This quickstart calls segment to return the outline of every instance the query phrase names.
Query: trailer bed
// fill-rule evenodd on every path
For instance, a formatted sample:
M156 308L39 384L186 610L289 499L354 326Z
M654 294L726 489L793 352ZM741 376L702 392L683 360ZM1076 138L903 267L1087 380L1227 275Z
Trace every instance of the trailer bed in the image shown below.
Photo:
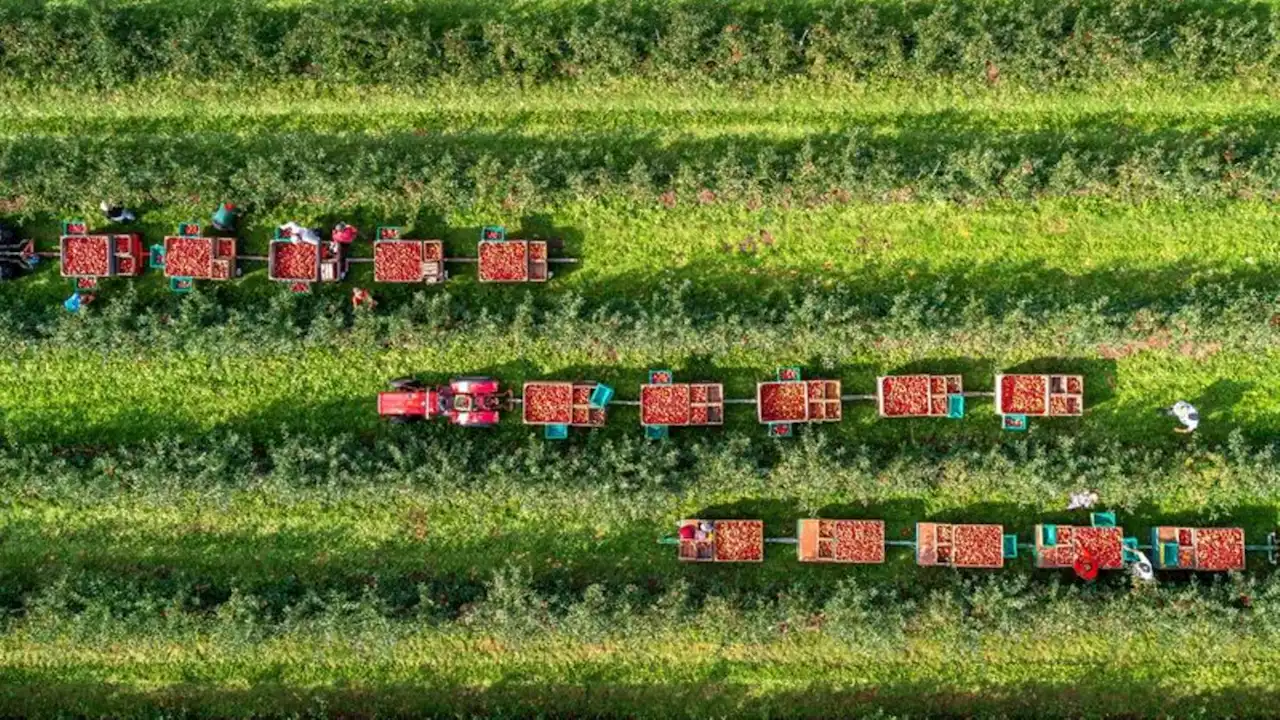
M910 375L881 376L877 378L877 396L878 414L885 418L932 417L947 417L950 412L950 398L963 392L962 376L958 375L935 375L920 374Z
M917 563L922 566L939 566L961 568L1002 568L1004 564L1003 537L1003 526L996 524L958 524L925 522L916 524L916 553Z
M234 274L237 257L234 239L193 236L168 236L163 239L164 257L164 266L163 273L166 277L208 280L229 280Z
M131 277L140 275L144 271L141 237L138 233L120 234L86 234L68 233L60 237L60 274L64 277L94 279L120 276Z
M757 418L762 424L817 422L832 422L841 420L842 413L840 380L782 380L757 383Z
M1199 571L1228 571L1245 569L1245 534L1242 528L1205 528L1166 526L1160 526L1152 529L1153 562L1158 569L1181 569Z
M547 242L543 241L515 240L480 240L478 247L478 277L480 282L497 283L544 282L549 278Z
M713 530L710 537L693 539L678 538L678 559L687 562L762 562L764 545L763 520L717 520L712 522ZM701 520L682 520L679 525L682 529L691 523L696 527L707 521Z
M797 522L798 558L800 562L816 562L876 564L885 562L885 528L883 520L850 520L802 519Z
M1081 416L1084 408L1083 396L1084 380L1082 375L1050 374L1002 374L995 377L995 399L997 411L1000 415L1016 415L1046 417L1055 416Z
M1121 569L1123 565L1123 530L1118 527L1055 525L1056 541L1052 544L1045 542L1045 525L1035 525L1036 566L1042 568L1073 568L1082 551L1087 551L1091 554L1099 569Z
M606 410L590 407L590 397L597 384L593 382L553 382L539 381L525 383L522 390L522 404L523 422L527 425L563 425L581 427L602 427L606 420Z
M374 281L381 283L442 283L447 277L444 266L443 242L439 240L410 240L398 239L379 239L374 242Z
M641 424L647 426L702 426L723 424L724 397L722 383L664 383L660 384L645 384L641 386L640 401Z

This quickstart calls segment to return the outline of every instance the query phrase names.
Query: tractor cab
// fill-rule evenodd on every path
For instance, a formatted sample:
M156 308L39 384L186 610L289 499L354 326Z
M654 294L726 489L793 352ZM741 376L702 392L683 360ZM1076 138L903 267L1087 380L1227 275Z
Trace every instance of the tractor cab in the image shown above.
M502 394L498 381L487 378L458 378L443 386L429 387L414 378L403 378L391 382L392 391L378 394L378 413L393 423L406 423L443 416L456 425L473 427L496 425L500 419L500 413L509 394Z
M19 277L33 269L38 260L35 250L34 241L20 239L15 229L0 223L0 280L7 280Z

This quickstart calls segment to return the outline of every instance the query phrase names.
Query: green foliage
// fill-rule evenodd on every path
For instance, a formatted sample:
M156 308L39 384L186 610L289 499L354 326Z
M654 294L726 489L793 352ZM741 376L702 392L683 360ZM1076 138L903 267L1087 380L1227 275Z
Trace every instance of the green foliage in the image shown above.
M440 0L370 4L351 1L268 3L246 0L207 2L44 3L33 0L7 3L0 17L0 73L22 82L107 87L147 77L224 80L314 78L332 82L394 83L441 77L527 81L643 75L664 78L708 77L718 80L773 80L792 75L968 75L978 81L988 61L1033 84L1129 75L1144 67L1200 79L1274 70L1278 35L1275 8L1267 3L1040 0L1012 4L995 0L895 3L798 0L765 4L685 2L458 3Z
M59 219L113 198L139 209L149 242L229 199L248 209L240 250L259 255L278 222L401 224L468 257L482 224L565 241L558 253L582 259L542 287L483 287L460 265L446 287L376 287L377 312L352 310L348 291L372 281L365 264L344 284L293 297L248 261L244 278L174 297L157 275L104 283L98 302L74 316L60 309L69 287L50 265L0 291L0 715L329 715L842 716L851 712L933 715L1261 714L1274 708L1280 577L1254 553L1246 573L1135 583L1119 572L1088 585L1020 558L992 574L921 568L899 547L879 566L800 566L791 546L771 544L759 566L690 566L655 541L683 517L761 517L771 537L791 536L797 517L883 517L891 540L910 540L916 520L1001 523L1026 543L1035 522L1080 522L1063 508L1068 492L1095 489L1131 536L1157 524L1240 525L1255 545L1280 522L1280 374L1275 197L1280 192L1273 91L1280 23L1274 3L1068 0L548 2L16 0L0 9L0 213L51 250ZM552 444L512 417L491 432L380 423L372 399L389 376L488 373L515 387L528 378L601 379L632 400L647 367L673 367L681 378L723 380L730 397L745 398L781 364L869 393L882 372L951 371L982 392L998 370L1073 371L1086 375L1086 417L1034 422L1028 434L1001 433L986 398L972 398L964 421L878 420L868 402L847 404L843 421L770 442L748 408L731 406L724 429L677 430L666 444L644 441L633 407L613 407L607 427ZM1204 417L1195 437L1177 436L1155 407L1190 399Z

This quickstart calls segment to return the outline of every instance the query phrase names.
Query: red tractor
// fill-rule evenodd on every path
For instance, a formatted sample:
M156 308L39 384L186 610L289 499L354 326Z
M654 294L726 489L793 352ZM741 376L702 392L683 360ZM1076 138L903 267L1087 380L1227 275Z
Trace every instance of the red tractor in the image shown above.
M439 417L447 417L452 424L468 427L485 427L497 425L500 418L500 411L511 407L511 392L502 393L498 380L482 377L465 377L452 379L447 385L431 387L412 377L390 381L392 391L378 393L378 413L393 423L404 424Z

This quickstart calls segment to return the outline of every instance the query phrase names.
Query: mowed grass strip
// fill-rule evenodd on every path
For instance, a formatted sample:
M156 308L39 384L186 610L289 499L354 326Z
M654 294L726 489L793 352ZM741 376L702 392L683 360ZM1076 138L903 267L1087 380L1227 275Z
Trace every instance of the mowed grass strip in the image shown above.
M1139 132L1197 129L1218 122L1266 124L1272 118L1278 92L1272 84L1242 78L1205 85L1157 79L1097 83L1045 93L1012 82L993 87L936 78L907 83L890 79L878 82L794 79L772 83L664 83L627 77L608 81L524 86L508 83L459 83L447 80L423 85L334 85L301 81L259 84L182 83L156 80L114 90L75 90L54 86L37 90L0 80L0 137L34 137L284 133L288 132L390 134L405 132L462 136L479 130L538 140L586 133L604 137L624 131L664 139L760 136L782 140L844 129L873 128L880 134L918 133L928 124L940 131L1051 131L1108 122Z

